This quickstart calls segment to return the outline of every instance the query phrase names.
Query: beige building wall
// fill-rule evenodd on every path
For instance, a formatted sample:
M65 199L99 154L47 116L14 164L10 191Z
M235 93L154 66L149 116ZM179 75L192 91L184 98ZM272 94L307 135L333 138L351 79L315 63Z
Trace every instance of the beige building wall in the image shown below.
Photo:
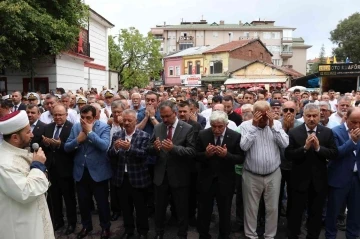
M210 76L210 62L215 61L222 61L223 67L223 72L227 72L229 68L229 53L226 52L227 53L204 54L204 70L206 67L206 73L203 75L208 76Z
M298 48L293 48L293 57L289 58L288 61L289 65L292 65L295 70L303 74L304 75L306 75L306 49Z

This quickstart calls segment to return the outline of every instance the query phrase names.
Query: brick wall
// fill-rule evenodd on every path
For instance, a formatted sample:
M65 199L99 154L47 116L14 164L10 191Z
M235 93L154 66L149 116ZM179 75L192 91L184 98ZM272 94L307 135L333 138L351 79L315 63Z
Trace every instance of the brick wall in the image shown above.
M260 60L271 64L272 63L270 54L262 44L257 41L254 42L249 44L244 47L239 48L229 53L229 58L236 59L240 59L251 62L256 60ZM251 55L250 56L249 51L251 51ZM262 56L261 58L261 54L262 52Z

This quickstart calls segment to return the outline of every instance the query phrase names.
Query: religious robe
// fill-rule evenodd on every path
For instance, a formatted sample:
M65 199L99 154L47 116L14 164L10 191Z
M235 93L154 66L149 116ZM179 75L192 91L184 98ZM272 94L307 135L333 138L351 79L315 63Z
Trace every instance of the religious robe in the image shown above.
M22 238L33 239L54 239L55 237L45 196L49 186L49 182L44 173L40 169L29 169L34 155L27 150L15 147L5 141L4 140L0 146L0 238L9 239L18 239Z

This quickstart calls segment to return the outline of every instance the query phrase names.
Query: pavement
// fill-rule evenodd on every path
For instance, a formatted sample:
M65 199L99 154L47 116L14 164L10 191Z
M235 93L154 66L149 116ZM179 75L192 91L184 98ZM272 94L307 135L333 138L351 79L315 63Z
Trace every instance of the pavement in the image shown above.
M111 239L119 239L124 231L122 216L116 222L112 222L111 229L112 234ZM101 229L99 223L99 219L98 214L94 213L92 217L93 221L93 231L85 239L100 239ZM77 234L82 228L80 221L80 215L78 215L78 222L77 227L75 233L68 236L63 235L67 227L63 227L63 228L56 232L56 239L75 239ZM274 239L286 239L286 219L283 217L281 217L279 222L277 235ZM210 233L212 237L216 239L218 236L218 232L219 228L217 211L213 212L215 220L212 220L210 227ZM168 225L165 230L164 239L176 239L177 227L175 226ZM150 230L148 234L148 239L153 239L155 235L155 227L153 217L149 218L149 222ZM198 234L195 227L189 227L188 235L187 239L198 239ZM245 239L244 232L239 232L237 233L232 233L230 237L232 239ZM235 195L233 199L232 216L232 220L235 221ZM345 239L345 232L339 231L336 239ZM302 234L299 239L306 239L306 231L303 227ZM323 229L319 238L325 238ZM168 218L170 218L170 212L168 209ZM135 239L138 237L133 237Z

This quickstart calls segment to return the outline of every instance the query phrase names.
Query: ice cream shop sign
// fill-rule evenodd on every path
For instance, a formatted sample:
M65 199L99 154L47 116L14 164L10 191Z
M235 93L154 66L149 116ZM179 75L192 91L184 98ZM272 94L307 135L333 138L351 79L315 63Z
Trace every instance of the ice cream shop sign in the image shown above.
M190 86L201 85L201 74L196 74L192 75L180 75L180 77L182 85L188 85Z

